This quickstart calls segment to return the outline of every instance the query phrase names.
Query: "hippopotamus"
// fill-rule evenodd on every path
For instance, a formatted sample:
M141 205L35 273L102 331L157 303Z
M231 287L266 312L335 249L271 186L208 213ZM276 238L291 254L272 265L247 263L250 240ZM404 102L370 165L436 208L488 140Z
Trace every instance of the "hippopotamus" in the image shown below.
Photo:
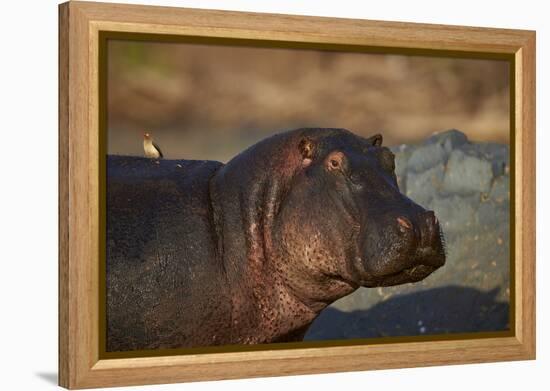
M445 263L443 236L436 216L401 193L396 180L394 154L382 144L382 135L364 138L344 129L308 128L279 133L253 145L226 163L190 160L155 160L128 156L107 156L106 316L107 326L106 351L202 347L215 345L254 344L300 341L313 321L329 304L361 287L377 287L416 282L425 278Z

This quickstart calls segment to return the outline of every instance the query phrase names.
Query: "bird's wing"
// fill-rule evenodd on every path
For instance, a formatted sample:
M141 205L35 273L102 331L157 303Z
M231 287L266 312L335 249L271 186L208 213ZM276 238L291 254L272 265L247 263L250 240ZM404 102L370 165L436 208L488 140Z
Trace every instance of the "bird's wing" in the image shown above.
M159 146L154 142L153 141L153 146L156 148L159 153L160 157L163 158L163 154Z

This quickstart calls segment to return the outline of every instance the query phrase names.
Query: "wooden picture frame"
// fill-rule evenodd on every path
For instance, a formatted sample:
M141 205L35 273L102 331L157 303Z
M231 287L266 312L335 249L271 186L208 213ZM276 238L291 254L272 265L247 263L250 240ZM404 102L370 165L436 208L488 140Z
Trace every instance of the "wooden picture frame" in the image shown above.
M317 373L530 359L535 357L535 32L531 31L279 15L70 1L59 6L59 338L59 385L69 388L82 388ZM99 98L100 74L100 36L104 31L285 42L373 48L382 52L403 53L445 53L450 56L489 54L509 57L513 62L511 97L512 101L511 122L514 138L510 140L515 156L511 183L515 194L512 255L515 259L512 270L511 308L515 319L510 333L505 336L490 336L473 339L447 338L427 338L411 341L393 340L378 344L278 349L128 358L102 358L99 349L101 317L99 299L102 285L99 262L102 240L100 233L102 198L100 194L103 146L100 140L101 103Z

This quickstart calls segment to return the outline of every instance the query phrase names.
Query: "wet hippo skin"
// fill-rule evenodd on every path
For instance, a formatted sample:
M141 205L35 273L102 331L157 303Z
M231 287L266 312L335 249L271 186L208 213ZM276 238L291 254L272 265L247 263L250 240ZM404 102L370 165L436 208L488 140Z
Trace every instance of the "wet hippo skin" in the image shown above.
M393 153L383 146L380 134L364 139L344 129L299 129L272 136L247 149L225 164L212 161L162 160L158 162L143 157L107 156L107 351L300 341L313 321L326 306L362 286L375 287L420 281L445 263L445 255L441 231L436 217L399 192L396 180Z

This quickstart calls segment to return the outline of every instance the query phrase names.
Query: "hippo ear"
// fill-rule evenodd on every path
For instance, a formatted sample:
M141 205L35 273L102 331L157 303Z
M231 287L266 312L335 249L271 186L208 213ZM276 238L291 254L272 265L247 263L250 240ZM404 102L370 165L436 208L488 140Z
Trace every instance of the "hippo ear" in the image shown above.
M302 158L302 162L303 166L308 166L312 162L314 154L314 146L313 141L307 138L305 138L300 141L299 146L298 145Z
M368 143L369 143L373 146L377 147L381 147L382 146L383 138L381 134L377 134L373 136L372 136L367 139Z

